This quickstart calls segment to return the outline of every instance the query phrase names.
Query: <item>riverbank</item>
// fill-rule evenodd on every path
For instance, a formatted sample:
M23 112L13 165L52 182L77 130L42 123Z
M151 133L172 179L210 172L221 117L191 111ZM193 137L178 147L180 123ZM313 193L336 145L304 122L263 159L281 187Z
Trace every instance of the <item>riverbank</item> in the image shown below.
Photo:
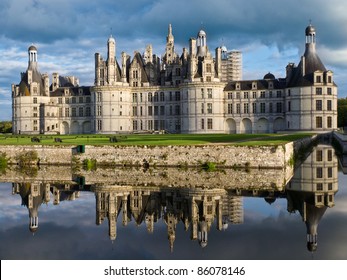
M179 167L184 168L193 167L216 168L274 168L281 169L294 164L294 153L300 151L300 147L304 147L310 144L316 136L312 136L284 144L267 146L248 145L236 146L223 143L219 143L195 145L170 145L166 146L138 145L59 145L55 146L49 145L0 145L0 157L5 158L8 165L30 166L33 165L62 165L77 166L85 165L91 169L97 166L113 167L117 166L138 167Z

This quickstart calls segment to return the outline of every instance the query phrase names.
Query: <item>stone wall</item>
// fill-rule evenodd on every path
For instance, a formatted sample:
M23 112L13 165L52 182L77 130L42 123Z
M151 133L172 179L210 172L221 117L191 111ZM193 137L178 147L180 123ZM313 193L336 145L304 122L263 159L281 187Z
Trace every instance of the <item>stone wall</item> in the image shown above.
M293 142L285 145L273 146L242 146L218 145L213 144L207 145L185 146L96 146L85 145L83 152L78 152L77 146L45 146L41 145L27 146L0 146L0 152L5 153L11 164L18 164L18 156L29 151L36 151L38 159L31 164L50 165L70 165L74 162L82 162L87 159L96 161L98 165L127 166L174 166L187 167L200 166L206 163L213 163L217 166L226 168L231 167L264 168L285 168L288 164L293 154L294 148Z
M22 171L16 166L12 166L4 173L0 174L0 181L3 182L21 183L25 182L32 183L46 183L76 185L76 184L95 185L102 187L129 186L138 187L198 188L213 189L217 188L228 189L237 189L242 190L249 189L283 191L286 184L293 175L293 168L289 168L280 170L276 169L226 169L210 172L195 168L182 169L178 168L157 168L153 169L133 168L98 168L93 171L87 171L83 170L73 171L69 168L65 166L53 166L49 166L31 167L37 170L31 170L30 174ZM83 178L83 184L79 179Z

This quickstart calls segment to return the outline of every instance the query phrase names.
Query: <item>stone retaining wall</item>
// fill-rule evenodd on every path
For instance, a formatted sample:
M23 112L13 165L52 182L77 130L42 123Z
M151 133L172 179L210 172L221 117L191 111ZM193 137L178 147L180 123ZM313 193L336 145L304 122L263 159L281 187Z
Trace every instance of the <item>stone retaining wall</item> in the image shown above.
M127 166L152 166L156 167L163 166L174 166L187 167L200 166L205 163L213 163L218 166L227 168L232 167L267 168L285 168L293 155L294 147L294 143L288 143L284 145L274 146L260 146L255 147L251 146L209 145L183 146L94 146L86 145L83 152L78 152L77 146L45 146L41 145L25 146L0 146L0 153L4 153L8 159L10 164L18 164L18 156L34 150L37 154L37 160L35 159L31 164L50 165L70 165L74 162L82 162L87 159L96 161L98 165Z

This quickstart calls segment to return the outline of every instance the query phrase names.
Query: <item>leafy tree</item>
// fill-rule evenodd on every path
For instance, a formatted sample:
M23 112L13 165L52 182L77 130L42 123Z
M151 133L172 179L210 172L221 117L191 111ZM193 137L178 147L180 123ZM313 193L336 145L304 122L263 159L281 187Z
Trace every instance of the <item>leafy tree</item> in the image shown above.
M0 124L0 133L12 133L12 122L10 121L1 121Z

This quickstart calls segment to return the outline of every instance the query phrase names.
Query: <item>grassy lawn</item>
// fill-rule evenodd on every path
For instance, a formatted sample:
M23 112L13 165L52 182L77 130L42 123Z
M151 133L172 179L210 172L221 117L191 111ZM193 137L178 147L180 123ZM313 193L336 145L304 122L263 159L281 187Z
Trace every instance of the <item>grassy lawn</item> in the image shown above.
M314 135L312 133L299 133L295 134L158 134L150 134L142 135L138 134L122 135L61 135L57 136L53 135L36 135L40 139L40 143L31 142L31 137L35 137L32 135L0 135L0 145L151 145L188 145L211 144L217 144L219 143L235 145L279 145L305 137ZM110 137L114 136L117 138L117 142L113 143L110 142ZM53 139L57 137L61 139L62 143L55 143Z

